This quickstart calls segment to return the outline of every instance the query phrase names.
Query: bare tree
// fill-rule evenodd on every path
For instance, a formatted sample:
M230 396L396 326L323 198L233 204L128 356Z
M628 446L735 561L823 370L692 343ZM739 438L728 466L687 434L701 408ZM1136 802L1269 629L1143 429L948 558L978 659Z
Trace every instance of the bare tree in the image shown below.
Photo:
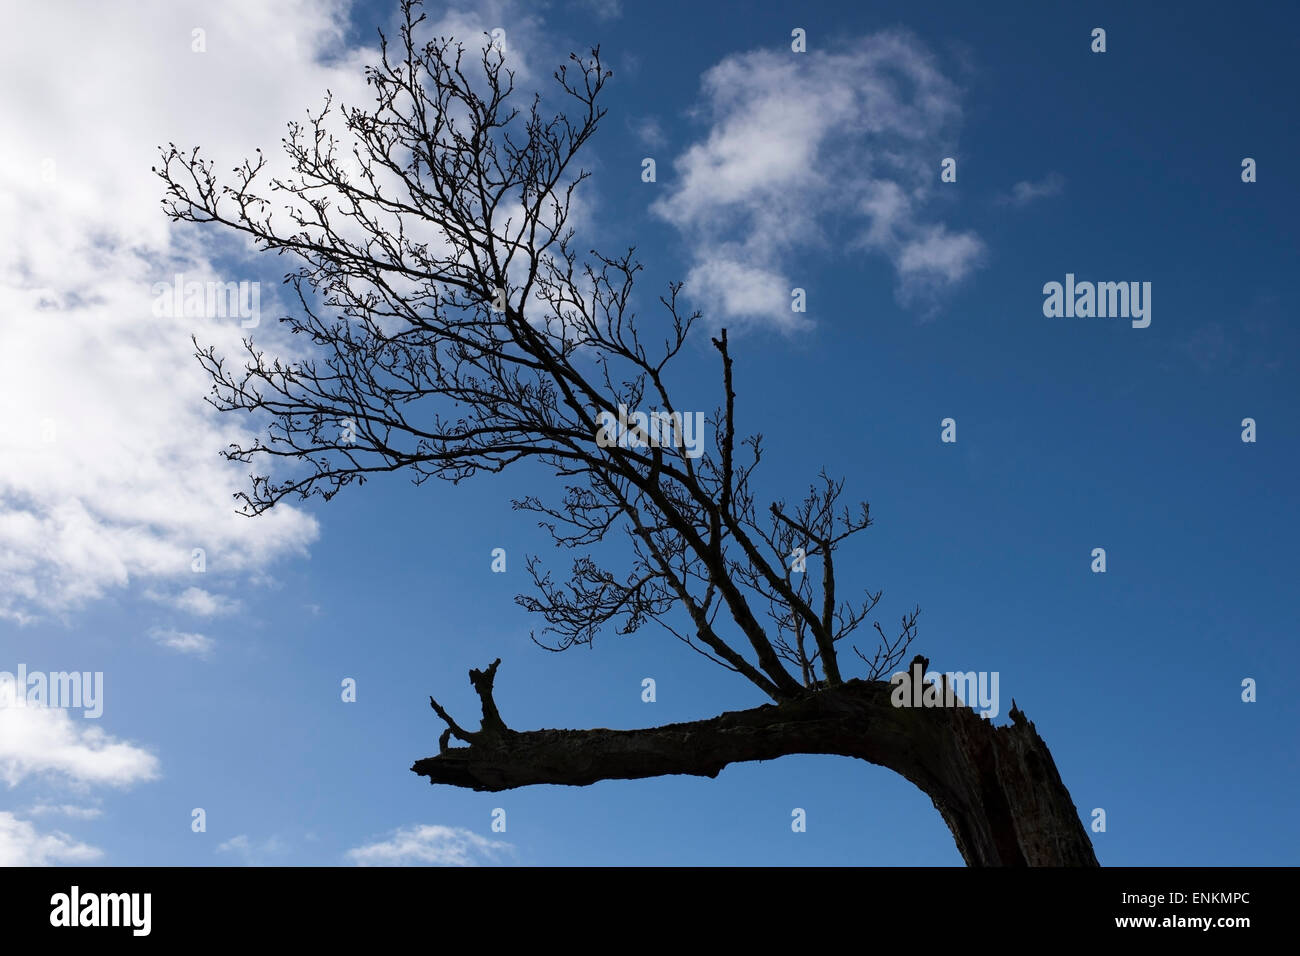
M578 785L667 774L715 775L729 763L811 752L860 758L903 774L934 800L968 865L1097 865L1089 839L1044 742L1013 703L1011 726L997 728L964 706L918 709L892 706L888 673L902 662L916 631L917 609L905 614L892 635L875 623L861 678L844 676L840 646L871 616L881 593L845 600L833 560L839 547L871 525L867 504L853 511L840 503L844 484L821 473L799 503L759 505L754 484L762 440L737 436L732 354L725 329L711 340L720 362L721 390L707 454L694 453L682 439L683 413L668 394L667 371L701 316L682 307L676 283L658 299L663 315L648 334L633 313L634 253L579 256L568 220L574 191L588 175L573 162L606 113L599 100L609 75L596 48L554 73L569 110L548 114L536 94L522 111L511 106L515 78L491 44L474 54L450 38L416 39L423 17L417 0L407 0L395 50L381 33L382 62L366 71L374 108L325 108L290 128L284 142L293 174L275 178L260 153L221 185L198 150L163 149L164 209L173 220L215 222L252 238L260 249L291 254L298 313L280 320L312 344L306 358L290 361L268 356L247 339L238 363L196 343L218 409L257 412L267 423L265 438L225 452L242 463L286 458L289 471L255 477L240 498L243 512L255 516L287 496L326 498L376 472L409 471L416 481L465 478L535 458L562 480L556 501L529 496L512 504L537 516L557 544L577 554L562 585L533 557L527 565L535 591L515 599L547 623L538 641L556 650L590 642L605 627L627 635L652 621L697 652L755 685L770 702L753 709L644 730L513 730L506 725L492 696L499 660L469 676L483 707L479 729L466 729L432 697L430 703L445 725L438 754L417 761L412 769L432 782L494 792L541 783ZM631 557L621 573L596 562L592 548L624 534ZM612 442L609 423L628 410L651 410Z

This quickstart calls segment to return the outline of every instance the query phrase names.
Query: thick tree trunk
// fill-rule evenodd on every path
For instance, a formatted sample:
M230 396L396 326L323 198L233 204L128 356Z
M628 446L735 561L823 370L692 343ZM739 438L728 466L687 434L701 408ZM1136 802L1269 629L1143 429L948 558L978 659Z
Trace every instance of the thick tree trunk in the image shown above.
M493 792L537 784L587 785L606 779L636 779L674 773L714 777L728 764L798 754L831 754L860 758L902 774L930 797L948 825L968 866L1098 866L1090 839L1048 749L1032 723L1012 703L1010 726L997 727L965 706L918 708L893 706L888 682L853 680L793 700L720 715L710 719L637 730L510 730L501 722L490 696L495 666L471 675L485 708L484 730L471 733L456 727L438 705L430 701L452 728L443 738L441 754L417 761L411 769L431 782ZM465 747L446 746L451 733L471 744Z

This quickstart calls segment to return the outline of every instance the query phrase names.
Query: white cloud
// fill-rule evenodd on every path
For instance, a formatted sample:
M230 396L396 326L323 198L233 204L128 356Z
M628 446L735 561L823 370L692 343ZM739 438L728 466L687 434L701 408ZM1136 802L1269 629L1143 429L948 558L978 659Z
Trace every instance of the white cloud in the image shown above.
M835 51L795 55L786 50L763 50L730 56L705 73L703 83L708 132L675 162L676 179L651 210L681 229L690 241L695 262L686 285L713 320L757 321L791 331L806 320L790 310L790 289L797 285L783 265L791 253L838 248L884 253L896 267L899 300L930 299L967 275L979 262L984 246L973 232L955 232L924 214L938 184L939 160L950 153L961 114L958 88L942 74L933 56L908 32L886 31L854 41Z
M160 593L151 589L145 592L145 597L158 603L165 604L198 617L211 617L229 615L239 610L241 606L240 600L207 591L197 587L190 587L177 594Z
M11 788L31 775L55 775L77 785L93 784L123 787L157 778L159 765L155 756L139 747L109 736L92 721L79 716L75 720L68 710L28 705L0 707L0 775Z
M95 819L102 815L103 811L97 807L87 807L69 804L54 805L48 804L37 804L27 811L30 816L61 815L76 819Z
M41 833L28 821L19 819L9 812L0 810L0 867L42 866L83 863L95 860L102 856L102 850L79 842L62 832Z
M632 121L628 124L633 133L642 145L648 148L658 148L664 146L667 142L667 138L658 119L654 117L647 117L637 121Z
M220 174L261 148L272 165L286 162L279 145L286 123L319 108L328 89L339 106L372 104L362 68L379 60L373 32L364 47L345 48L350 0L235 0L215 5L199 0L144 0L121 9L88 0L27 5L11 10L0 38L0 84L24 93L8 99L0 127L0 426L0 616L23 622L46 615L64 616L84 603L139 581L167 594L181 589L191 614L223 613L192 583L191 550L204 548L209 575L259 577L280 557L303 554L319 535L316 520L289 501L254 520L235 515L232 492L247 489L247 467L218 457L230 444L246 444L257 423L217 412L204 403L210 384L194 356L191 335L228 356L238 356L245 334L273 355L292 349L275 321L285 260L251 254L250 246L219 228L173 227L160 210L163 186L149 168L159 162L159 145L201 146ZM486 0L428 7L427 33L454 34L472 49L483 41L482 32L504 28L507 62L521 84L530 76L523 53L541 40L540 20L515 0ZM153 315L155 283L171 283L177 274L196 281L261 282L261 323L250 331L236 318L166 318ZM51 40L77 69L51 68ZM191 49L196 27L205 30L205 53ZM386 33L396 35L389 9Z
M216 644L212 639L200 633L184 632L168 628L154 627L149 632L149 636L160 645L182 653L191 653L205 658L211 651Z
M230 613L240 606L206 582L265 581L274 561L304 553L319 535L316 520L290 502L253 521L235 514L232 493L247 488L247 466L225 462L218 453L233 443L245 444L255 426L245 418L219 414L203 402L210 385L193 355L192 335L226 355L236 355L246 334L272 353L290 348L275 320L285 260L260 256L217 228L174 227L160 210L159 145L201 146L220 174L262 146L268 159L284 161L278 145L288 123L319 107L328 88L342 105L370 105L362 67L379 59L372 30L364 48L344 48L351 0L226 0L143 0L120 9L90 0L67 0L59 5L29 4L9 9L0 39L0 85L23 94L7 97L0 121L0 597L0 617L23 622L48 616L65 617L85 603L135 584L150 598L201 618ZM31 777L54 777L77 792L93 785L126 786L159 776L157 756L61 709L0 707L0 777L11 788ZM261 322L251 330L236 318L195 319L154 315L154 284L171 282L179 272L192 280L261 281ZM472 46L480 29L506 28L508 61L521 81L528 75L521 54L539 34L539 20L511 0L430 9L431 29L459 34ZM0 863L92 860L101 851L3 813L0 817ZM213 645L204 634L158 628L152 638L179 651L203 653ZM49 803L32 811L89 820L94 808ZM283 848L274 838L261 844L231 842L227 852L274 853ZM190 563L195 547L206 551L206 579L197 579ZM205 29L206 53L193 52L191 30Z
M1038 182L1026 180L1015 183L1009 194L998 198L1001 203L1022 206L1040 198L1052 197L1058 195L1063 191L1065 180L1061 173L1051 172Z
M896 267L903 280L900 295L902 301L909 304L922 300L932 309L934 298L947 284L959 281L971 272L982 256L983 247L979 240L970 233L952 234L942 224L922 230L918 236L902 242L896 255Z
M247 851L251 845L250 838L244 834L240 834L218 845L215 852L230 852L234 851L241 852Z
M154 317L152 286L182 272L191 279L264 280L263 322L252 332L262 346L276 347L275 308L280 263L225 267L161 214L161 184L151 172L160 144L202 144L224 169L259 146L274 150L288 121L319 105L326 87L356 103L364 93L362 66L373 54L340 49L348 6L341 0L296 0L270 5L251 0L219 4L154 0L121 10L90 2L15 7L0 38L0 83L26 92L7 101L0 142L0 372L0 614L20 621L67 610L135 581L187 584L192 548L205 548L210 573L254 574L284 555L302 553L318 534L314 519L289 504L253 521L235 514L231 493L246 486L248 469L219 458L219 450L248 436L249 422L218 414L203 402L208 384L193 355L192 333L230 355L248 331L232 318L192 319ZM50 69L48 37L79 64L76 70ZM191 52L191 29L205 28L207 53Z
M793 325L800 315L791 311L791 282L784 274L777 272L774 266L754 266L745 262L743 250L726 245L707 250L700 250L701 258L688 273L687 284L695 293L715 296L727 316L767 315L779 326Z
M288 845L275 835L260 843L253 841L247 834L240 834L219 844L215 851L219 853L230 853L238 856L248 865L263 865L270 859L282 856L288 849Z
M500 41L498 47L503 50L506 66L514 72L516 84L532 83L542 79L533 73L523 51L533 49L541 39L541 21L529 11L527 5L509 0L476 0L451 4L440 10L439 5L429 4L426 8L428 18L422 29L427 37L453 37L468 51L477 52L494 40ZM498 29L502 34L493 34Z
M437 825L419 825L395 830L388 839L348 850L345 856L354 863L363 866L441 865L454 866L471 866L481 862L493 862L504 851L513 849L512 844L486 838L467 829Z

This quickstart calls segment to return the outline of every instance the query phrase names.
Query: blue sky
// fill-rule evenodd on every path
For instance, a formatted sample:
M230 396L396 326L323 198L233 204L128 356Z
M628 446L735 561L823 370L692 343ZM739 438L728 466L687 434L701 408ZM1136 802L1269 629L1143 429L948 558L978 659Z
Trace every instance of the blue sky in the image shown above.
M762 499L797 498L823 466L870 506L875 524L838 556L840 585L884 590L876 616L886 628L920 604L919 650L940 670L999 672L1002 723L1013 698L1039 728L1084 819L1103 807L1107 831L1091 835L1102 865L1295 865L1300 758L1292 544L1298 537L1297 333L1287 289L1296 269L1295 13L1266 5L1031 6L914 3L746 5L744 14L699 4L430 7L431 20L502 28L537 86L570 49L600 43L615 73L584 190L582 242L610 251L639 247L644 321L667 282L695 274L694 301L732 329L740 429L765 435ZM528 553L568 564L510 498L559 488L535 466L454 486L388 477L262 518L225 523L242 475L216 458L235 424L207 414L184 329L148 333L148 287L184 263L273 288L285 266L164 221L147 167L157 142L214 145L245 155L367 58L359 51L394 14L387 4L299 5L254 29L236 16L212 25L206 60L188 50L190 9L144 31L145 7L126 13L117 42L172 64L173 100L130 100L150 71L109 65L104 94L64 88L32 125L90 112L105 158L129 171L121 197L85 198L97 164L65 140L33 147L60 160L52 195L11 156L4 200L35 234L4 237L25 268L6 267L5 406L62 423L54 449L0 463L0 669L103 671L104 717L50 719L46 751L0 710L0 862L338 865L359 859L561 865L714 864L961 865L952 838L928 798L901 777L858 761L810 756L728 767L717 779L671 778L486 794L431 787L408 768L438 748L431 693L455 715L477 713L466 671L502 657L495 698L511 727L638 727L694 719L762 703L758 691L653 628L553 655L529 641L539 623L514 604ZM1078 280L1151 282L1152 322L1043 316L1043 285ZM717 358L701 325L673 380L703 410L718 402ZM807 290L807 314L748 300L707 264L742 260L761 284ZM915 72L892 93L907 111L882 133L860 127L858 107L890 64ZM259 60L259 40L310 23L291 52ZM94 457L65 446L100 413ZM214 536L203 578L188 571L189 548ZM26 393L21 364L62 360ZM95 340L97 307L130 326ZM241 331L219 318L199 327L226 345ZM812 157L826 178L780 164L781 156ZM730 143L762 157L757 175L725 149ZM957 159L957 182L939 183L940 161ZM807 30L807 54L790 52L793 28ZM957 442L940 442L940 420L956 419ZM1258 182L1241 182L1242 158L1257 160ZM791 832L791 809L807 810L807 833ZM1107 52L1090 52L1092 28L1106 29ZM507 573L490 572L495 547L507 549ZM357 680L357 702L339 700L344 677ZM642 678L656 679L657 702L641 702ZM191 832L191 809L205 809L207 832ZM657 182L641 181L643 158L656 158ZM1241 701L1242 679L1257 681L1257 702ZM905 195L890 215L866 203ZM1240 440L1245 417L1257 421L1258 441ZM1097 547L1106 549L1106 574L1089 570ZM506 810L506 832L491 831L493 809Z

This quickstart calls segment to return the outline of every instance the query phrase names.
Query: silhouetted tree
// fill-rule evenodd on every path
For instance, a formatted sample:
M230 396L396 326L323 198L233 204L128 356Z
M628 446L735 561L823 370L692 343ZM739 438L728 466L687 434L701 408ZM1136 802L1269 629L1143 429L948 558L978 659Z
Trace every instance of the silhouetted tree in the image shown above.
M1011 725L998 728L965 707L895 708L886 675L901 662L916 631L916 609L888 636L878 623L863 677L845 676L840 645L872 614L881 594L843 601L833 559L842 542L870 526L868 507L841 507L842 482L821 474L798 505L758 506L753 480L763 452L759 437L737 438L732 356L725 329L712 339L722 368L720 404L709 419L713 447L694 457L681 439L665 372L701 316L683 309L676 283L659 299L665 317L648 337L632 316L635 254L578 256L568 220L574 190L588 175L573 163L606 112L598 103L609 74L597 48L554 73L571 110L547 116L536 94L523 112L510 106L515 78L491 43L471 58L450 38L418 42L419 3L407 0L396 52L381 33L382 63L367 70L375 107L336 109L328 96L322 112L290 127L284 143L293 173L275 178L260 152L222 186L197 150L163 149L164 209L174 221L215 222L252 237L259 249L292 254L299 313L280 320L312 345L300 361L269 357L248 340L237 364L196 343L218 409L257 412L269 421L265 438L226 450L232 461L289 459L300 465L284 477L259 476L239 498L247 514L258 514L287 496L326 498L373 473L410 470L417 484L433 476L456 481L533 458L554 470L564 488L556 502L526 496L513 507L538 514L557 544L577 552L568 581L560 586L534 557L527 566L536 590L515 600L543 618L554 649L588 643L605 626L627 635L652 620L693 649L752 683L771 703L692 722L638 730L514 730L505 724L492 695L499 660L469 676L483 706L479 730L469 730L431 698L445 726L438 754L418 760L412 769L435 783L495 792L540 783L577 785L666 774L715 775L729 763L815 753L860 758L903 774L934 800L968 865L1097 865L1091 843L1042 738L1013 704ZM596 562L588 551L619 531L630 538L630 568L620 575ZM663 416L632 425L632 442L601 441L599 419L618 419L621 406ZM798 547L806 554L806 572L786 564Z

